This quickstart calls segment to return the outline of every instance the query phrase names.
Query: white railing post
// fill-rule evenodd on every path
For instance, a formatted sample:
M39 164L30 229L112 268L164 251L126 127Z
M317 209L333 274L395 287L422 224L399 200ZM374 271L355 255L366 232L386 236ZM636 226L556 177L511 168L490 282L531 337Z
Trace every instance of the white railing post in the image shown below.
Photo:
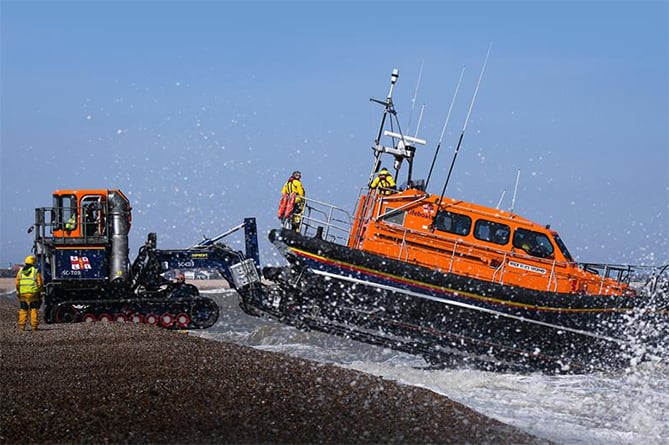
M459 241L457 241L454 243L453 250L451 257L451 261L450 263L448 272L450 273L452 271L454 262L454 259Z

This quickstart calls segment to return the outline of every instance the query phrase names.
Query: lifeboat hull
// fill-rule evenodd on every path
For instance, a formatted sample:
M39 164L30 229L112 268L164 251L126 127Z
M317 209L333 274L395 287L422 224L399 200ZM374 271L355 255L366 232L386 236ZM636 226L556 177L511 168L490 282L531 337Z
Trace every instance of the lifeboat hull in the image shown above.
M270 240L289 262L289 266L264 268L263 275L277 285L261 298L241 298L248 312L270 316L302 328L319 330L423 356L427 361L437 364L466 362L482 368L559 372L577 372L624 367L640 357L634 340L642 326L647 339L650 325L655 326L654 339L667 338L666 310L639 311L641 297L579 296L530 290L481 281L395 260L281 229L270 232Z

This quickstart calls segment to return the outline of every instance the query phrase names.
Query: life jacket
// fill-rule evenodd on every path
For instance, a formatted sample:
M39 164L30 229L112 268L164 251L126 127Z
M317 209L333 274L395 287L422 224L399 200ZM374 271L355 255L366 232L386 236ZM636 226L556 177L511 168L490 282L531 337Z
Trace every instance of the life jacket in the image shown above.
M396 188L394 180L390 174L386 170L382 170L378 175L376 179L372 183L372 188L379 187L379 193L384 195L388 195L393 193L392 189Z
M279 206L277 213L278 218L281 219L289 218L292 214L295 206L296 193L292 192L293 193L283 194L280 201Z
M299 180L291 176L284 185L282 189L282 196L277 213L278 219L290 218L296 209L296 204L303 202L304 189Z
M20 295L37 294L40 290L37 281L37 270L33 265L28 268L23 267L19 273L19 289Z

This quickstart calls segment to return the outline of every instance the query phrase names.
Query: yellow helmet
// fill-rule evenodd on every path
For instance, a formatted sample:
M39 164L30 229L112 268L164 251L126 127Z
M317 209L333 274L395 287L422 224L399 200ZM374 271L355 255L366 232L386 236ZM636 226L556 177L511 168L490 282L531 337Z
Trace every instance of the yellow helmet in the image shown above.
M35 256L31 255L30 255L25 258L24 263L27 265L32 265L34 266L36 262L36 260Z

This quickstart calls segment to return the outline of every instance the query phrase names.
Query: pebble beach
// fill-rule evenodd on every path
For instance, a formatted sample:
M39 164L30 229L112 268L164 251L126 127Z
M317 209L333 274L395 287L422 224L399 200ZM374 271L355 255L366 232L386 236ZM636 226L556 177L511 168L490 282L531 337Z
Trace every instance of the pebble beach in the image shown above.
M13 279L0 281L0 443L78 444L83 443L137 444L144 443L191 444L296 444L317 443L332 444L403 443L536 444L548 442L490 418L426 389L403 385L364 373L233 344L207 340L184 332L128 323L41 324L38 331L18 331L16 324L17 301L13 290Z

